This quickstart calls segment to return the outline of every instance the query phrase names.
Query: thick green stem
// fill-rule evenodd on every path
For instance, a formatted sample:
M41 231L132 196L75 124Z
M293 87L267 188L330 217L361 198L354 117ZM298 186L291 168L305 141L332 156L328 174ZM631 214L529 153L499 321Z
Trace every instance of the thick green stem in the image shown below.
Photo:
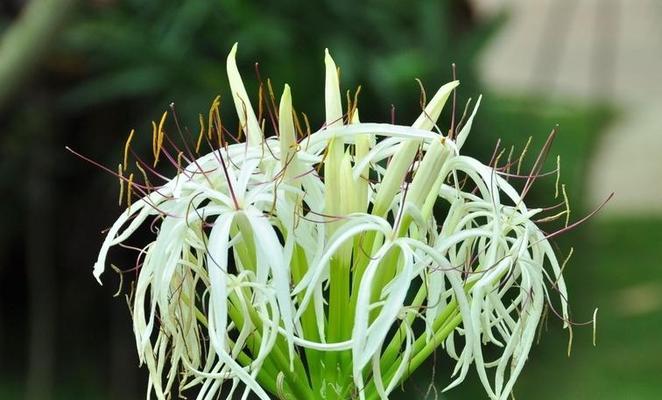
M309 399L314 400L315 398L306 380L307 376L299 358L295 355L294 366L296 367L294 372L290 370L290 364L288 359L276 344L266 359L275 366L277 371L276 375L281 372L285 375L285 380L287 383L296 399ZM231 305L228 309L229 315L240 330L245 322L244 315L235 305L239 301L236 294L230 294ZM256 329L252 334L255 341L252 346L259 346L261 340L262 322L253 309L249 305L249 316ZM256 348L249 347L251 352L255 352Z
M322 383L322 366L321 361L322 353L317 350L306 348L305 354L310 384L314 391L319 392ZM303 332L303 337L308 340L319 342L320 338L317 326L314 308L310 303L301 315L301 325ZM296 246L292 265L291 266L293 280L293 284L297 285L305 274L308 268L304 250L300 246ZM303 298L305 293L300 293L297 297L299 303Z
M439 328L429 340L424 336L418 338L414 343L413 357L408 362L404 375L400 378L400 382L406 380L439 346L460 323L462 319L461 315L456 312L453 316L447 319L443 325ZM391 381L397 372L398 367L402 360L400 356L392 364L384 376L383 380L385 384ZM379 397L373 381L366 388L366 400L377 400Z

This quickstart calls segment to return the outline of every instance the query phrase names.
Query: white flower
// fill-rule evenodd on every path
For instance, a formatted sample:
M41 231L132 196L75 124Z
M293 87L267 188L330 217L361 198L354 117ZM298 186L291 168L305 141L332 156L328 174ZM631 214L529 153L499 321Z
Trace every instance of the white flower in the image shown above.
M490 399L506 399L527 358L548 295L547 281L560 293L563 317L567 319L567 295L558 260L544 234L531 220L540 210L527 208L519 193L496 170L459 152L469 133L480 99L454 140L441 134L435 123L458 81L442 86L412 126L359 122L355 103L343 114L335 62L326 53L326 126L310 135L303 135L293 111L290 88L285 85L277 115L278 136L266 137L254 111L235 64L236 44L226 62L235 107L247 142L226 145L194 160L189 153L167 153L169 159L189 162L175 177L157 188L144 187L144 197L130 205L110 229L93 270L97 279L104 272L108 249L123 242L145 223L158 227L156 238L139 253L139 271L133 295L133 320L138 354L149 370L149 393L160 399L168 398L177 384L181 390L197 386L199 399L229 398L241 384L244 399L251 391L264 400L274 396L301 399L387 398L390 392L440 346L457 360L452 388L462 381L473 363ZM224 135L215 119L217 101L210 112L211 142ZM161 127L155 130L155 157L166 151ZM496 360L486 360L483 351L487 343L502 348ZM425 321L424 330L413 324L417 317Z

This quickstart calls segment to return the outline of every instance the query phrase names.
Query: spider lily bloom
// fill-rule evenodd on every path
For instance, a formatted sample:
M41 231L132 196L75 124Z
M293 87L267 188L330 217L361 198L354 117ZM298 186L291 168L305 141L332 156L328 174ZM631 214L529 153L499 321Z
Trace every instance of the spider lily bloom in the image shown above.
M176 176L157 187L137 184L120 169L120 179L129 194L143 195L122 213L107 234L93 272L98 280L105 268L108 249L126 241L140 226L152 224L157 237L138 252L137 277L132 294L132 315L138 355L149 371L148 397L169 398L178 386L180 392L195 388L199 399L231 398L237 391L260 398L333 399L387 399L390 393L439 347L457 362L449 389L461 383L473 365L490 399L507 399L524 365L552 287L559 292L563 318L567 320L567 295L559 263L544 233L532 221L543 210L527 208L521 196L499 170L460 153L481 99L454 138L441 134L436 122L457 81L441 86L412 126L360 122L355 100L343 112L336 65L326 52L325 123L319 131L305 135L293 107L290 86L284 87L277 110L269 110L277 135L266 137L261 111L256 116L235 63L236 44L227 58L227 72L244 142L227 144L215 100L205 129L202 118L198 147L203 140L221 144L203 157L174 148L173 141L164 140L163 118L154 133L154 157L170 160L178 169ZM486 359L484 351L488 346L500 349L495 359ZM140 160L139 166L148 182L148 174L160 176Z

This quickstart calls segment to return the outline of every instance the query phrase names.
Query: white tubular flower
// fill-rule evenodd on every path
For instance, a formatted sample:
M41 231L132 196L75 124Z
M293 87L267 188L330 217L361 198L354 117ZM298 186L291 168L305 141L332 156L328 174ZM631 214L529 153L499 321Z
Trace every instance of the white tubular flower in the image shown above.
M164 120L154 126L154 157L169 160L178 170L172 180L161 176L140 159L137 165L146 181L140 185L125 173L127 156L118 173L128 200L139 194L109 230L93 270L98 280L106 267L109 248L126 242L141 226L150 225L156 237L138 252L136 281L131 294L134 330L139 358L149 371L148 396L164 399L194 390L198 399L230 398L239 390L244 400L252 392L261 399L384 399L437 349L442 347L456 363L451 389L462 381L473 364L490 399L507 399L524 365L552 288L559 293L562 317L567 320L567 294L559 263L546 236L531 219L543 210L527 208L520 193L504 178L509 174L459 153L476 115L479 101L455 138L442 135L436 122L457 81L442 86L412 126L359 122L356 104L347 104L348 112L343 114L336 64L326 51L326 120L320 131L304 134L299 116L293 111L291 87L285 85L278 110L273 110L275 135L266 133L261 111L256 115L235 64L236 44L226 61L233 102L245 142L234 142L221 125L217 100L211 108L206 129L202 117L197 149L205 140L213 150L199 157L186 144L182 152L165 135ZM484 349L490 345L501 350L495 359L486 359ZM167 179L163 186L151 186L150 179Z

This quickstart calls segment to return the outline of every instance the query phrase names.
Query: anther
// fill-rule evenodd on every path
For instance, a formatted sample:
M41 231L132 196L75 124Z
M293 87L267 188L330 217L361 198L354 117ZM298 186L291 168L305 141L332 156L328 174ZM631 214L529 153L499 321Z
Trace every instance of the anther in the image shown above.
M136 130L132 129L125 143L124 150L124 155L123 162L124 170L125 172L128 164L128 153L133 136Z

